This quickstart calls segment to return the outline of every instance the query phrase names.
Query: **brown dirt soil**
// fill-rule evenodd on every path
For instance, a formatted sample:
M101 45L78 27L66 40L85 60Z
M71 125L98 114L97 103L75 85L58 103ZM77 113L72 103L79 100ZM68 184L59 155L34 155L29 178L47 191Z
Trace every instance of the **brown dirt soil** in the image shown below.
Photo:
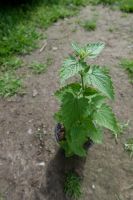
M117 145L109 132L105 131L104 145L94 145L88 153L87 159L80 162L82 168L82 172L84 176L83 183L83 188L84 194L82 200L133 200L133 188L129 188L133 182L133 160L130 159L128 154L123 149L123 144L127 138L132 137L133 129L133 88L128 79L128 75L119 66L119 62L121 58L131 58L133 50L133 15L129 14L125 17L121 12L110 10L109 8L98 6L95 11L92 7L87 7L82 9L78 16L72 18L57 22L44 33L48 35L47 46L40 54L38 49L30 55L23 57L26 66L21 69L17 72L25 76L24 82L26 95L19 95L6 99L0 98L0 192L2 200L62 200L69 199L64 196L62 187L63 185L65 167L72 165L64 157L55 141L54 134L54 129L55 123L53 119L53 113L57 110L58 106L57 102L53 94L59 86L59 82L58 71L63 60L71 51L70 42L75 41L84 44L88 42L102 41L106 43L106 47L101 56L95 61L100 64L109 66L114 83L116 94L116 98L112 105L113 109L120 120L125 122L130 119L130 124L128 128L119 140ZM53 63L48 69L46 73L39 75L33 75L27 66L34 60L43 62L49 57L53 58ZM98 16L98 23L96 31L88 32L83 30L77 23L78 20L83 20L92 18L96 13ZM108 31L113 27L113 32ZM78 165L78 159L77 161L73 164ZM39 44L42 46L44 41Z

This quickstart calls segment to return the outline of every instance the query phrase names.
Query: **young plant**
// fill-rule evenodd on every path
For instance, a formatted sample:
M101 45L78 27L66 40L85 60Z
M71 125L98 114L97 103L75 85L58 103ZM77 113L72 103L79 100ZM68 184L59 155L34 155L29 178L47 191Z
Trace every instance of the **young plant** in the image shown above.
M120 61L122 62L120 63L123 68L128 72L131 83L133 83L133 58L132 60L124 59Z
M97 23L96 25L96 20L94 19L90 20L87 20L81 23L81 25L85 30L90 31L94 31L96 29Z
M70 171L70 172L67 173L65 182L64 186L64 190L65 194L73 199L78 199L80 198L82 194L81 189L81 178L75 173Z
M133 155L133 138L129 138L131 139L128 139L126 143L124 145L126 151L130 152L130 157L132 157Z
M72 44L74 51L73 55L69 56L65 61L60 71L60 75L61 83L64 84L66 80L76 75L80 78L79 81L74 82L66 85L59 89L55 94L59 100L61 105L59 111L55 115L56 120L63 126L64 134L64 138L59 142L61 146L65 151L66 156L78 155L79 156L86 156L86 150L85 145L88 141L92 141L95 143L102 143L103 133L103 127L104 127L112 131L113 134L116 138L120 129L114 114L110 106L105 103L107 98L114 99L114 91L111 79L108 70L104 68L97 65L92 65L87 63L86 60L88 58L92 59L97 57L104 48L104 44L99 42L100 43L92 43L81 47L75 43Z

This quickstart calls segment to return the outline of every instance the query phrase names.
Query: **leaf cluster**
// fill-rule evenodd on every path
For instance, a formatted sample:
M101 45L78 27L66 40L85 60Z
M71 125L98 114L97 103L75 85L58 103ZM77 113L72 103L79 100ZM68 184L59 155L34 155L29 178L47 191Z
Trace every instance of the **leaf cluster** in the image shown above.
M92 43L81 47L75 43L72 44L74 51L73 55L67 58L64 62L62 68L61 66L60 75L61 83L64 84L66 80L75 76L80 78L78 82L69 83L58 90L55 94L60 102L60 107L59 111L55 114L56 120L64 125L65 131L65 140L60 142L61 147L65 150L66 156L78 155L79 156L85 156L86 154L85 143L90 139L95 143L102 143L103 133L103 127L104 127L112 131L116 138L119 131L119 127L116 118L109 105L106 104L105 98L114 99L114 91L111 78L107 69L104 68L97 65L91 65L87 63L87 58L96 58L104 48L104 44L99 42L97 43Z

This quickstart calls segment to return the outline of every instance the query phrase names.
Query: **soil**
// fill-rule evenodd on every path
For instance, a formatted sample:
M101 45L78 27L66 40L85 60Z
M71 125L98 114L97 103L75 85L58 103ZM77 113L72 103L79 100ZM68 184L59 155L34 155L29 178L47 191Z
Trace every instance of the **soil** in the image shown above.
M29 55L23 57L25 64L24 68L19 69L17 73L25 77L24 82L26 94L22 95L17 95L7 99L0 98L0 195L2 200L63 200L67 199L63 193L63 189L64 173L67 167L74 165L80 166L84 176L83 183L83 193L82 200L133 200L133 188L131 187L133 183L133 160L131 160L127 152L123 151L123 144L127 138L132 137L133 129L133 88L129 81L128 76L124 70L119 66L120 58L131 58L133 50L133 14L124 15L119 11L114 11L106 7L98 6L95 8L89 6L82 9L78 16L72 18L59 21L52 26L46 31L44 31L44 35L47 34L47 47L41 52L37 49ZM102 54L96 61L97 64L109 66L116 91L116 98L114 102L110 103L119 119L124 122L130 120L129 126L116 144L110 133L105 130L104 144L100 145L93 145L89 151L86 159L80 160L76 158L70 160L65 159L55 140L54 133L55 122L53 118L53 114L58 108L58 104L54 96L54 92L59 86L59 82L58 71L62 62L67 55L72 52L70 44L73 40L83 44L89 42L102 41L106 43L106 47ZM32 61L44 62L48 57L52 58L53 62L49 67L46 73L39 75L33 75L28 67ZM88 32L78 25L78 20L83 20L92 18L96 13L98 19L96 31ZM40 49L43 45L44 41L40 41Z

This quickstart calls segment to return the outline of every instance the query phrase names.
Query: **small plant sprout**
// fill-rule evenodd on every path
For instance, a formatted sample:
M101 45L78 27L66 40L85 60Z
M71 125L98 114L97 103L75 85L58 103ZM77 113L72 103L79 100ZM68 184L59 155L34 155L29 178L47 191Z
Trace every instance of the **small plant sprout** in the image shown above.
M40 74L44 72L45 72L46 68L47 68L46 64L37 62L33 62L30 67L33 71L34 74Z
M64 186L64 190L65 194L73 199L78 199L80 198L82 194L81 189L81 178L74 172L70 172L72 171L68 172L66 175L66 178Z
M130 157L132 157L133 155L133 138L129 138L131 139L128 139L126 143L124 145L126 151L130 152Z
M81 22L81 21L78 22L80 26L81 26L87 31L94 31L96 28L97 24L97 20L96 19L92 19L90 20L86 20Z
M102 143L103 133L103 129L104 127L111 130L112 134L117 138L120 128L115 116L110 106L106 104L106 99L114 99L114 91L112 83L111 78L107 69L94 64L88 64L87 58L92 59L96 58L104 48L104 43L99 42L97 43L91 43L84 46L80 46L75 43L71 44L75 52L65 60L63 65L60 71L60 78L63 85L55 94L60 102L60 109L55 115L56 121L63 125L64 129L64 139L59 142L62 148L65 150L66 156L78 155L79 156L86 156L86 151L85 144L89 141L93 141L93 143ZM79 81L72 82L68 84L64 85L66 80L72 78L73 76L77 76Z
M127 60L129 59L125 59L121 60L121 63L120 63L123 68L128 72L131 83L133 83L133 59Z

